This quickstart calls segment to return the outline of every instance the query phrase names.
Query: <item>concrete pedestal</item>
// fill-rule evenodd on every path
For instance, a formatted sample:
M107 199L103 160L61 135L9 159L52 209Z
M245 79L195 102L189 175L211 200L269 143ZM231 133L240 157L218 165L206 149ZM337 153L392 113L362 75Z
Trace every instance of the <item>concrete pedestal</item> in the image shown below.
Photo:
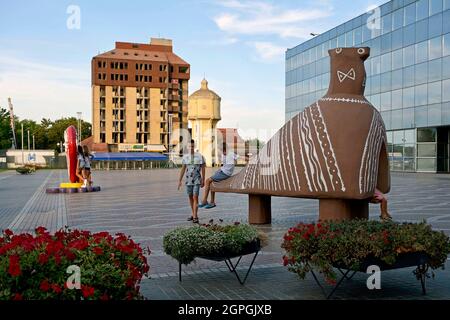
M360 218L361 219L368 219L369 213L369 206L367 200L352 200L330 199L319 199L319 220L323 221L328 220L340 220Z
M250 224L271 224L271 196L263 195L255 195L249 194L249 217L248 219Z

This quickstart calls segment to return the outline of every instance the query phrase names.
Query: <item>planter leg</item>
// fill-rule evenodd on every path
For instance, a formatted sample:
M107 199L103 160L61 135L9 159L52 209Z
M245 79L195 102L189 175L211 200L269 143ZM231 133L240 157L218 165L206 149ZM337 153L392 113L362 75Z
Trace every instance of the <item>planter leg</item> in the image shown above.
M240 278L238 273L236 269L237 265L237 264L233 266L233 271L232 271L236 276L236 277L241 285L244 285L249 274L251 270L255 260L257 256L259 251L257 251L254 255L254 256L251 263L243 280ZM231 260L229 262L232 266ZM242 257L241 255L240 259ZM240 260L241 259L237 260L240 261Z

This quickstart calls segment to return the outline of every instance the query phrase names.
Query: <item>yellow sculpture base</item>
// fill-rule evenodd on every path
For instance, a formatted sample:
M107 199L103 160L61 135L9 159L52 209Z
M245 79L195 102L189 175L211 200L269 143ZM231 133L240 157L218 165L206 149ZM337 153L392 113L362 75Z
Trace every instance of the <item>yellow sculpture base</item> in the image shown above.
M60 183L60 188L80 188L82 187L82 183Z

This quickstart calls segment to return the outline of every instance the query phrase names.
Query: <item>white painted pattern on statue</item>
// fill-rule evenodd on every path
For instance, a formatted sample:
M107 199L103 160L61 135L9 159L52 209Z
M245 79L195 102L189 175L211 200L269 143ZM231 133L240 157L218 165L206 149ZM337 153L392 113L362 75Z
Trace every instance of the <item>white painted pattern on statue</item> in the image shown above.
M325 98L321 98L320 101L333 101L347 103L357 103L370 105L370 103L368 101L364 100L349 98L337 98L327 97Z
M356 74L354 68L352 68L347 72L346 73L339 70L337 71L337 75L339 80L341 83L347 78L352 79L350 80L355 80L356 78Z
M338 180L337 183L338 187L340 187L341 191L345 192L346 189L345 184L341 175L341 174L338 162L337 162L335 153L332 145L330 139L326 124L326 122L321 111L321 109L319 103L317 103L317 109L322 120L324 129L324 133L328 143L330 150L331 155L337 172L336 172Z

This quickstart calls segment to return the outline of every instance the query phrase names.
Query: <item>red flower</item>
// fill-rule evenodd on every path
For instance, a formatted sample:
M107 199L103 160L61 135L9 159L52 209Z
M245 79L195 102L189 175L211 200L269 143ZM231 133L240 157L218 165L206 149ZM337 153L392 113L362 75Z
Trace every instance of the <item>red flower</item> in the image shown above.
M13 296L12 300L23 300L23 296L21 294L17 293Z
M96 290L92 287L88 286L82 286L81 288L82 294L84 298L88 298L94 295L95 291Z
M48 262L49 256L47 254L43 253L41 253L40 255L39 253L38 261L41 265L46 264Z
M35 231L37 235L42 235L46 234L46 230L48 230L44 227L41 226L37 228L36 227Z
M4 229L4 234L10 237L11 235L12 237L13 233L10 229L6 229L5 231Z
M59 254L55 254L54 258L55 260L56 265L59 265L61 261L61 255Z
M110 300L110 298L108 294L106 293L104 293L100 298L100 300L104 301L109 300Z
M17 255L13 255L9 257L9 267L8 271L11 276L15 277L21 275L20 261L20 257Z
M49 291L51 286L50 285L48 281L49 280L43 280L40 284L40 290L44 292L48 292Z
M283 266L287 266L289 262L289 260L287 256L283 256Z
M51 284L51 287L53 291L57 294L61 293L62 291L61 287L59 285L55 284Z
M97 255L102 255L103 253L103 249L99 247L95 247L91 250Z
M76 257L76 256L70 249L66 249L65 251L65 255L68 260L73 261Z
M82 250L86 249L89 245L88 241L84 239L80 239L82 240L76 240L68 244L69 249L70 248L73 248L78 250Z

